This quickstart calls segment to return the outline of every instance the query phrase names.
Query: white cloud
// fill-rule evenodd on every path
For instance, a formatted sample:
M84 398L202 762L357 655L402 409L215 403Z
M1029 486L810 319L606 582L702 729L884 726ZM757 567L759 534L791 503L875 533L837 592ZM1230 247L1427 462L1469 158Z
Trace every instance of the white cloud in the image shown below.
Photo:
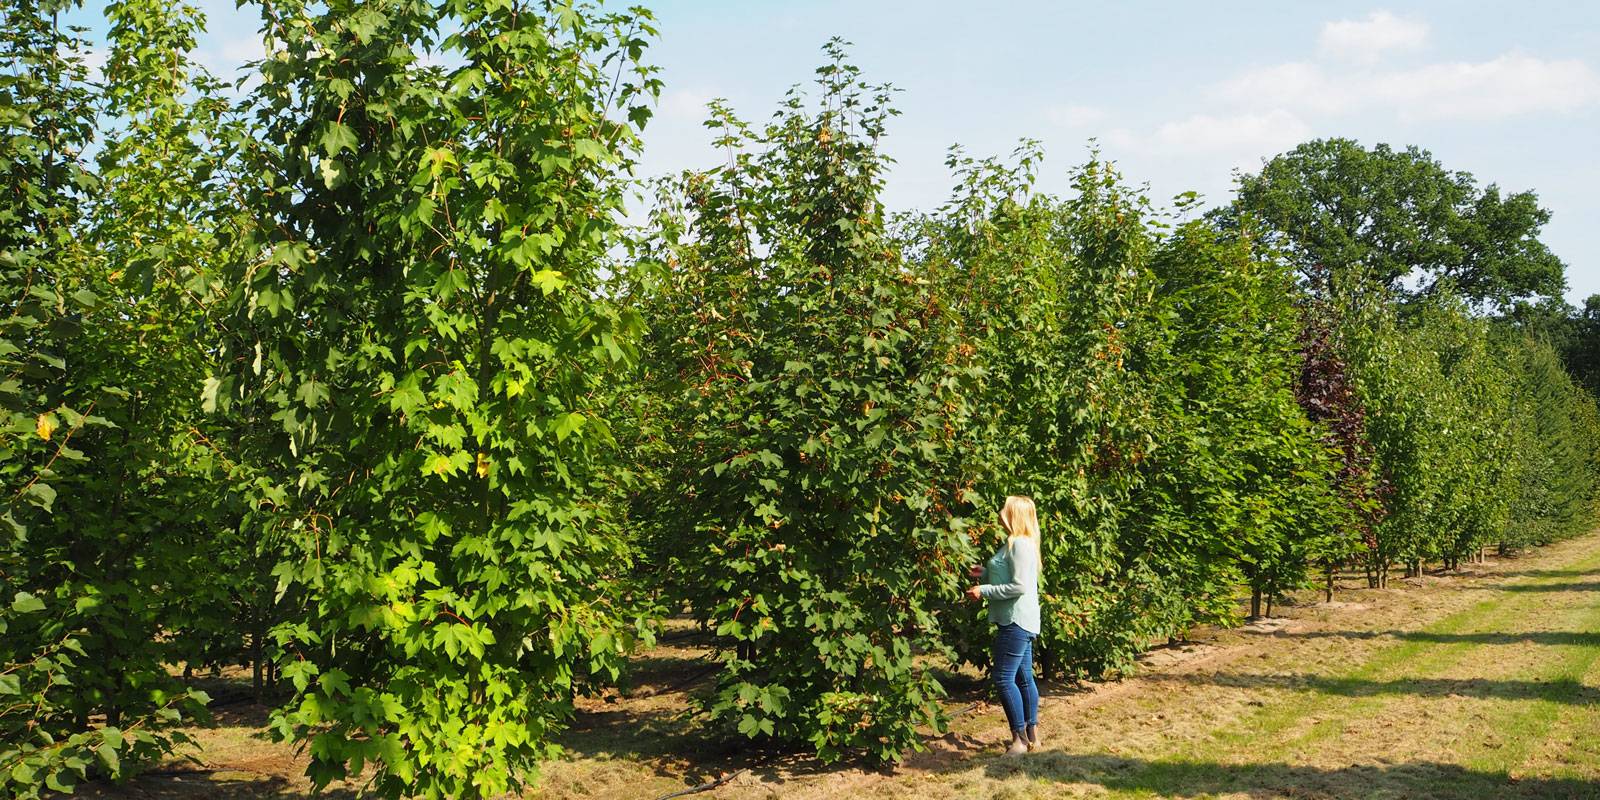
M1244 106L1284 108L1315 114L1341 114L1380 109L1409 120L1486 120L1540 112L1571 112L1600 102L1600 76L1581 59L1547 60L1519 53L1509 53L1484 62L1445 62L1398 70L1327 70L1317 65L1299 62L1276 65L1247 72L1223 83L1214 92L1219 98Z
M1341 20L1324 23L1319 38L1319 49L1325 55L1369 63L1375 61L1386 51L1414 49L1424 45L1428 35L1428 27L1424 22L1399 17L1387 11L1372 12L1363 20Z
M1515 53L1478 63L1444 63L1378 76L1372 82L1372 93L1397 109L1404 117L1450 119L1489 119L1538 112L1571 112L1600 101L1600 76L1583 61L1575 59L1552 61Z
M1310 127L1293 113L1282 109L1275 109L1267 112L1227 115L1196 114L1185 119L1163 125L1154 133L1153 142L1158 146L1169 151L1198 152L1220 152L1271 149L1298 142L1310 135Z
M694 89L674 89L663 92L659 100L658 115L663 118L691 122L697 125L705 120L709 115L707 105L718 96L710 92Z
M1259 113L1248 112L1235 114L1197 114L1164 124L1146 133L1117 128L1107 135L1107 141L1115 149L1126 149L1138 153L1162 156L1213 155L1231 159L1236 166L1253 163L1254 159L1281 151L1310 138L1313 128L1290 110L1274 109Z
M1250 70L1224 82L1212 92L1220 99L1245 106L1290 107L1320 113L1338 113L1348 110L1356 95L1352 87L1341 86L1318 65L1304 62L1291 62Z
M245 64L263 59L266 53L262 37L255 34L241 34L222 38L216 38L211 43L203 45L194 53L195 60L214 75L226 81L232 81L239 77Z
M1050 123L1059 126L1069 128L1082 128L1092 126L1105 121L1108 117L1107 111L1097 107L1079 105L1067 105L1046 108L1046 116Z

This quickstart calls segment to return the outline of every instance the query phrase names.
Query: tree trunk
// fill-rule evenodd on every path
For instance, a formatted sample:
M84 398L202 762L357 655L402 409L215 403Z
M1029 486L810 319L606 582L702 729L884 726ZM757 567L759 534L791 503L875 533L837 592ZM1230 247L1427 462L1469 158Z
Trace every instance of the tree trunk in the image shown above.
M264 693L266 682L265 665L263 659L263 645L261 632L258 627L251 635L250 655L252 663L252 686L254 698L257 703L265 703Z
M1260 618L1262 609L1262 594L1259 588L1252 588L1250 618L1255 619Z

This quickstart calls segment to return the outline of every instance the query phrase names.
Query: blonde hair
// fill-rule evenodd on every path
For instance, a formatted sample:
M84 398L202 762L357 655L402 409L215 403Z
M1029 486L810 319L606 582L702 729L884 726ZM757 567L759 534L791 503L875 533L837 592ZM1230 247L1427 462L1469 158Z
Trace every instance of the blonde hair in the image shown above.
M1028 496L1008 496L999 516L1003 526L1007 531L1010 538L1027 537L1037 542L1041 534L1033 501Z

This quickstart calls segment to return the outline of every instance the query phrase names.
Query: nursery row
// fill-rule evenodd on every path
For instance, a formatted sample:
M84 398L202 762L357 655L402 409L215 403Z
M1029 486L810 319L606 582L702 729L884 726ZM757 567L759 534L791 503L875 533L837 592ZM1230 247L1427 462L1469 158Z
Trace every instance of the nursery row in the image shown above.
M1090 678L1125 672L1149 644L1250 613L1353 568L1381 587L1390 573L1553 541L1588 529L1600 499L1600 412L1563 361L1581 349L1551 338L1563 267L1537 239L1547 215L1529 194L1502 196L1418 152L1319 140L1269 162L1222 207L1153 204L1098 153L1073 171L1065 194L1035 188L1042 153L1027 141L1007 160L951 153L952 195L937 210L893 213L882 204L892 92L866 83L834 43L811 91L794 90L764 126L713 103L708 126L727 162L649 183L649 214L630 206L642 133L662 84L645 57L651 15L556 3L276 2L258 4L269 52L241 87L224 86L189 60L203 19L185 4L124 0L107 5L104 43L58 22L70 2L8 2L0 43L0 454L0 789L22 797L133 772L174 752L206 707L191 678L238 664L250 668L277 738L307 742L317 784L364 774L381 796L494 797L531 780L578 696L626 681L627 658L667 614L688 611L714 634L723 665L702 709L709 729L807 747L823 758L897 759L942 724L940 668L985 659L990 629L961 593L967 571L998 543L997 506L1010 493L1034 497L1043 523L1043 671Z

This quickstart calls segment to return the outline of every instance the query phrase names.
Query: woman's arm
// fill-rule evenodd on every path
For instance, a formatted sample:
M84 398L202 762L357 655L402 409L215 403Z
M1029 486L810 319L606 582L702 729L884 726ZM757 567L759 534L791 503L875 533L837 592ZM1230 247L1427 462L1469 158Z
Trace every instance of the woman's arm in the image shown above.
M1010 583L998 584L986 584L978 587L980 596L987 600L1002 600L1020 597L1032 587L1036 587L1039 570L1038 550L1031 540L1024 540L1020 543L1014 539L1008 542L1007 556L1011 564L1012 579Z

